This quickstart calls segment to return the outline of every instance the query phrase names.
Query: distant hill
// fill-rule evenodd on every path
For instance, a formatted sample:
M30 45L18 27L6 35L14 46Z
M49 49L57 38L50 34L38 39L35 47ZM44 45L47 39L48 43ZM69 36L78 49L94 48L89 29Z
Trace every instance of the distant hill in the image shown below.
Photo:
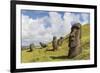
M67 57L69 48L68 47L68 36L67 34L64 38L64 40L62 44L57 51L45 51L48 50L52 49L52 43L48 43L47 45L49 45L45 48L43 48L39 49L41 48L37 49L33 48L33 51L31 52L27 52L27 49L23 50L22 51L22 56L21 54L22 62L23 63L38 62L42 62L53 61L57 61L72 60L86 60L90 58L90 25L88 24L86 24L82 26L81 36L81 40L82 52L81 54L77 56L72 59L68 59Z

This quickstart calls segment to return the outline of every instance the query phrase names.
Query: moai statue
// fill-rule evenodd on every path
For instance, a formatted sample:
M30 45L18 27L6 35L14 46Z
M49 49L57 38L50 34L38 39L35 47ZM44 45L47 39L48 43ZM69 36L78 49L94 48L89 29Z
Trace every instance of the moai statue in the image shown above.
M57 41L57 37L55 36L54 35L52 43L53 51L57 50L58 48Z
M44 48L48 46L44 43L40 42L41 49L42 48Z
M71 32L69 36L69 43L68 47L69 45L69 50L68 57L71 58L72 58L78 55L82 52L81 43L81 24L79 23L77 23L73 25L71 29Z
M63 37L60 37L57 42L58 45L61 46L63 42Z
M32 52L33 50L34 44L30 44L29 47L29 48L28 52Z

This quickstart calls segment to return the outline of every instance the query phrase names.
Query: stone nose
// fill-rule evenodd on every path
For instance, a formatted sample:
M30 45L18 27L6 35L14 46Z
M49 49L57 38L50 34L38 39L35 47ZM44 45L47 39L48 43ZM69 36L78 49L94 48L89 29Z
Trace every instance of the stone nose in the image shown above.
M70 35L72 38L75 37L75 33L73 31Z
M71 41L74 41L75 39L75 33L71 33L70 36Z

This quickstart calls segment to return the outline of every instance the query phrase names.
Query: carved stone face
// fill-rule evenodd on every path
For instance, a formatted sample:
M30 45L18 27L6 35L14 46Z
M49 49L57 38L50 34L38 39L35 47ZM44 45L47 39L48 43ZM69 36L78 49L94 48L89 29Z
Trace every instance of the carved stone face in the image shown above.
M81 37L81 24L77 23L78 24L74 24L71 29L71 32L69 36L69 50L68 57L71 58L75 57L76 56L80 53L81 53L81 44L80 43L81 39L80 41Z
M71 32L69 38L69 47L71 48L75 48L78 44L78 43L80 40L80 25L75 25L73 26L72 27Z

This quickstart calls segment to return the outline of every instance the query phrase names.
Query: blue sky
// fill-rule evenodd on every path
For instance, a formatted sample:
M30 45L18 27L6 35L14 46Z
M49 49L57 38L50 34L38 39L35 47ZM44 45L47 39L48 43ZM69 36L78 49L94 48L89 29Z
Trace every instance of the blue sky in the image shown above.
M47 14L51 11L45 11L33 10L23 10L21 11L22 13L20 14L26 15L33 19L41 18L45 16L49 16L49 14ZM82 12L84 13L80 12L69 12L72 13L74 15L79 15L80 17L79 18L80 22L84 22L85 21L82 15L80 14L84 14L88 15L87 20L89 23L90 21L90 17L89 13L86 13ZM62 19L63 19L64 13L66 12L61 11L57 12L60 14ZM56 11L55 10L55 12L56 12Z
M78 22L82 24L82 25L84 24L88 24L86 23L90 24L90 15L89 13L79 12L68 12L58 11L60 12L56 11L44 11L28 10L23 10L21 11L22 21L22 45L25 46L30 44L31 43L35 43L36 45L40 43L38 42L42 42L47 43L51 41L52 41L53 36L57 36L57 38L62 37L60 36L64 36L70 33L71 29L71 27L74 23L78 23Z
M37 10L39 11L35 10L23 10L21 11L23 15L27 15L32 18L34 19L39 18L46 16L49 16L48 12L50 11L41 11ZM57 13L61 14L62 18L64 14L64 12L60 12L60 11Z
M22 10L22 14L24 15L28 15L30 17L34 19L39 18L46 16L48 16L48 11L40 11L28 10Z

